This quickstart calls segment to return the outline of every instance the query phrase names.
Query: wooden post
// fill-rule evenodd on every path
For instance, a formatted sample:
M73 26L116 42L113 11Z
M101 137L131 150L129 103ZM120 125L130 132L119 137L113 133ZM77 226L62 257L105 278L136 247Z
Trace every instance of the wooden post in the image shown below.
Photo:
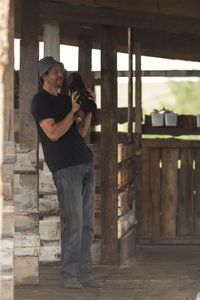
M15 284L39 284L39 224L38 201L38 169L37 165L38 149L38 143L36 126L31 113L31 101L33 96L38 90L38 68L39 48L38 35L39 13L39 0L31 1L21 0L21 36L19 84L19 126L19 146L17 152L15 168L14 167L15 174L14 183L16 228L15 233ZM31 226L26 228L27 219L31 213L32 218L37 225L33 234ZM23 246L17 247L22 239L24 240Z
M92 82L91 64L92 48L92 42L91 37L84 35L80 35L79 38L79 56L78 69L86 83L86 85L87 83L90 87Z
M136 65L136 80L135 97L136 101L135 108L135 123L136 121L135 128L135 132L137 136L137 142L140 143L140 141L142 130L142 101L141 80L141 49L140 42L137 41L135 44Z
M114 43L114 32L110 26L102 26L102 41L101 64L102 65L101 76L102 81L101 92L102 119L101 124L101 144L102 166L102 178L101 182L102 200L102 261L107 264L113 264L119 262L119 257L117 231L117 221L118 217L117 212L118 203L117 202L118 198L117 187L117 116L117 55Z
M92 88L92 79L91 66L92 46L92 42L90 37L85 35L80 35L79 38L79 57L78 68L81 75L84 81L88 86ZM90 143L90 130L89 130L86 137L85 138L86 143Z
M50 22L52 23L47 23L43 25L44 31L43 30L44 48L44 56L53 56L55 60L60 60L60 28L59 23L55 22Z
M128 89L128 139L130 143L132 141L133 125L133 117L132 113L133 101L133 30L130 26L128 29L128 46L129 64Z
M14 54L13 52L14 30L14 0L4 0L0 2L0 165L1 169L0 182L0 300L14 300L14 286L13 263L13 242L14 228L13 201L11 192L13 179L13 167L15 155L14 154L14 143L13 139L14 135L13 122L13 111L12 107L14 102L13 98L14 91L13 84L14 78L13 74L14 70L13 61ZM12 148L12 155L9 155L9 149Z
M22 12L21 23L21 32L20 55L19 92L19 104L20 128L19 133L20 147L30 147L36 150L37 138L37 133L34 121L32 117L30 109L32 97L37 91L38 87L38 59L39 55L38 36L39 12L39 1L30 1L22 0L21 5Z

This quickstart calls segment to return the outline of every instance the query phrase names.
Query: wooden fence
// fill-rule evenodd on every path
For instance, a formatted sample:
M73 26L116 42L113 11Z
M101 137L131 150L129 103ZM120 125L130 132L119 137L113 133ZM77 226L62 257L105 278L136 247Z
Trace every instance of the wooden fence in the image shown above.
M169 140L157 139L159 140L143 140L142 145L142 194L140 206L140 233L141 241L145 242L181 243L200 243L200 141L191 141L171 139Z

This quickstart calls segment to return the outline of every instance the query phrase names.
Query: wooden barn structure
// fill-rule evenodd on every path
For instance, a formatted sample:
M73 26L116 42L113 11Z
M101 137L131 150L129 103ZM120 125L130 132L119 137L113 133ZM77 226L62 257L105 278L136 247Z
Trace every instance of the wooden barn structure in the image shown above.
M23 284L39 284L39 262L50 261L59 261L61 224L59 219L55 188L39 147L36 128L30 112L30 103L33 95L38 89L37 63L39 56L39 41L44 41L44 55L51 55L60 60L60 44L79 46L79 70L88 85L101 87L101 107L98 111L96 124L101 124L101 132L91 131L88 141L94 153L97 183L96 188L96 229L93 247L93 258L96 263L115 265L123 263L134 254L136 244L200 244L200 141L169 139L142 139L143 134L195 135L200 133L193 118L181 117L176 128L153 128L148 122L142 123L142 76L192 76L199 77L200 71L141 71L141 55L193 61L200 61L200 4L198 0L183 1L165 0L122 1L86 0L0 0L0 127L1 197L1 281L1 300L13 299L13 286ZM128 77L128 107L118 108L117 101L118 76ZM129 71L117 71L117 52L129 53ZM91 71L92 48L101 49L101 72ZM14 38L20 38L20 72L14 72ZM128 123L128 133L118 132L118 123ZM134 66L132 54L136 57ZM136 82L133 87L133 76Z

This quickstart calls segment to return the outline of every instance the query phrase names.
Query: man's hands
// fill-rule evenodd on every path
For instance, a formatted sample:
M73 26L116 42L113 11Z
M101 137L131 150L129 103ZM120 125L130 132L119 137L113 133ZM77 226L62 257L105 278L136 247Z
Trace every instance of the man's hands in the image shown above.
M77 102L79 98L80 94L76 91L77 92L73 92L71 96L72 106L72 112L75 114L80 108L80 103L77 103Z

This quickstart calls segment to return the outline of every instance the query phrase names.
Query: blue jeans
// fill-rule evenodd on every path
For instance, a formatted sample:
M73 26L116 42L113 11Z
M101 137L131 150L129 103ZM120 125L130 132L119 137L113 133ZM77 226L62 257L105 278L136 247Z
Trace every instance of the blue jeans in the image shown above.
M72 166L59 170L52 174L57 190L60 209L60 215L64 222L64 229L62 233L61 244L61 272L60 270L61 279L66 279L76 277L82 279L88 278L91 273L92 264L91 249L94 233L94 223L95 201L95 189L94 170L92 162L87 164L84 164Z

